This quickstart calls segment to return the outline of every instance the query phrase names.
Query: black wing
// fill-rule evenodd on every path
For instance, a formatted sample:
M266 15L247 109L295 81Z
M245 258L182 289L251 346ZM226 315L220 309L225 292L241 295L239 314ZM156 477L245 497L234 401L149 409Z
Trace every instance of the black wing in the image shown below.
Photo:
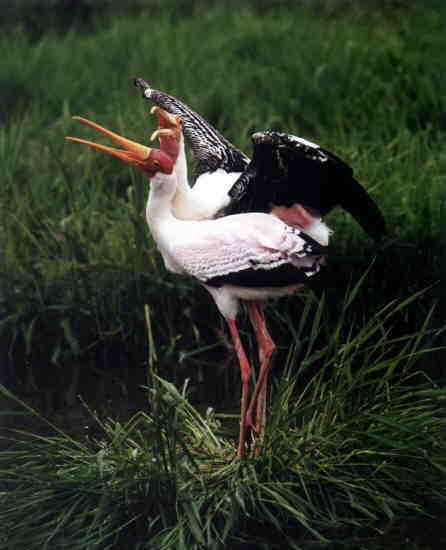
M134 81L136 86L142 88L144 97L151 100L157 105L172 114L181 116L184 134L190 143L193 152L195 163L195 178L206 172L211 172L220 168L228 172L243 172L249 162L249 158L222 136L217 130L180 100L164 92L154 89L144 79L138 78Z
M295 136L276 132L258 132L252 136L254 147L253 157L246 169L230 190L232 201L225 214L255 211L269 212L272 206L290 206L297 203L323 216L337 206L341 206L350 213L369 235L376 239L382 238L386 231L384 219L379 209L363 187L354 179L352 168L334 154L317 145Z

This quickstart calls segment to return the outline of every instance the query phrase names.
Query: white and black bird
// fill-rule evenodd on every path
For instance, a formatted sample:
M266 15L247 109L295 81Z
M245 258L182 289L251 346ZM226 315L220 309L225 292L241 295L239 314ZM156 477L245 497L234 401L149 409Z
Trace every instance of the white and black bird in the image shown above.
M240 213L209 220L182 220L175 215L174 204L179 185L176 167L182 139L179 116L173 120L161 111L157 111L161 128L155 133L160 139L161 149L152 149L122 137L84 118L74 117L99 131L119 144L123 149L112 148L79 138L66 138L97 148L141 169L151 181L146 213L147 222L168 269L174 272L191 276L208 290L228 325L240 365L242 385L240 428L237 456L243 458L246 452L246 432L249 427L258 433L260 442L265 428L267 382L270 360L276 347L266 327L263 308L265 299L290 294L303 285L319 272L325 254L330 232L326 225L317 218L311 218L301 206L300 216L306 223L306 230L299 229L280 220L277 216L263 212ZM235 323L241 301L245 303L255 332L259 353L260 371L252 395L249 399L249 385L251 370ZM165 128L165 121L178 127Z
M297 136L271 131L257 132L252 135L253 155L251 160L218 132L211 124L180 100L162 91L154 89L144 79L136 78L134 84L142 89L145 97L167 112L181 117L184 134L192 149L195 163L194 186L190 186L187 180L187 169L184 144L181 144L175 170L178 176L178 191L174 203L175 214L182 219L208 219L221 215L251 212L261 212L272 213L287 223L302 228L302 214L307 213L311 219L320 219L339 205L350 214L373 239L380 239L386 234L385 221L378 207L367 192L354 177L352 168L337 156L318 145Z

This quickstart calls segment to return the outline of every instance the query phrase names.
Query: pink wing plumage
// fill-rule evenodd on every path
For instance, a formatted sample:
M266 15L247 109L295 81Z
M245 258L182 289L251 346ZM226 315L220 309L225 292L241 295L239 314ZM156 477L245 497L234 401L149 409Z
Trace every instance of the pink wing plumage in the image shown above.
M187 232L176 236L175 241L170 248L171 257L184 271L202 282L247 270L265 270L272 271L286 264L292 264L297 270L304 269L311 273L310 267L315 265L315 256L323 256L324 247L301 231L284 223L275 217L267 214L253 213L236 215L209 221L190 222Z

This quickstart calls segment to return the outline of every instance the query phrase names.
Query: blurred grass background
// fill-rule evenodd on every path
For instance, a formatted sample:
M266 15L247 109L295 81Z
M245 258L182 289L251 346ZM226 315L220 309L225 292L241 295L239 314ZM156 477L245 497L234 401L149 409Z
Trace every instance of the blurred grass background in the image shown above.
M416 344L423 349L441 345L446 310L445 199L446 80L444 27L446 5L439 1L407 4L398 0L257 1L212 3L200 1L140 1L121 8L114 2L56 0L39 3L18 0L2 7L1 38L0 166L3 195L1 203L0 336L3 352L0 381L69 430L82 432L85 422L76 396L80 394L102 414L124 419L147 403L140 385L145 383L148 356L161 375L179 385L191 377L192 400L204 410L209 404L220 410L236 408L239 397L238 369L224 334L224 325L206 293L189 281L166 273L143 220L148 181L121 163L63 140L66 135L86 136L85 128L70 119L72 115L85 116L140 142L147 139L154 127L148 104L133 87L132 78L138 75L189 104L249 155L251 134L257 130L274 129L300 135L336 152L353 166L358 179L369 191L386 216L390 238L378 248L344 212L334 211L327 220L334 230L332 255L320 286L326 293L317 332L301 318L314 298L310 291L269 306L270 330L279 344L276 371L292 356L296 370L310 344L316 356L297 384L302 389L323 363L318 350L342 346L389 302L400 303L424 288L430 288L383 323L374 345L385 335L392 343L383 347L388 354L404 354L403 335L421 335ZM444 386L444 356L442 351L417 356L412 366L420 382L428 377L434 387ZM353 307L344 311L345 296L368 269L367 277L357 291ZM366 351L352 361L352 371L367 367ZM147 304L151 330L149 340L143 305ZM244 335L250 354L255 351L248 333Z

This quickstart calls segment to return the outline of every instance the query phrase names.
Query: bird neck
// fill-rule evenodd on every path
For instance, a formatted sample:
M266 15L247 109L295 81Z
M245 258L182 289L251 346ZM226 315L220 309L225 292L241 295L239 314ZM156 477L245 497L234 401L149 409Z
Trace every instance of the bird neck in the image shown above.
M179 147L179 151L176 162L175 161L174 171L176 178L176 189L171 204L172 210L175 216L180 219L187 219L194 218L197 206L191 192L191 188L188 182L188 169L183 136L181 135Z
M172 209L172 203L176 190L176 178L174 174L167 175L163 174L158 174L151 180L149 196L146 207L146 220L156 240L158 234L163 232L168 225L174 223L176 219L173 214Z
M183 135L181 134L179 146L179 150L177 158L174 169L177 179L177 193L182 192L187 193L190 189L188 182L188 173L187 160L185 151L184 140Z
M192 191L187 178L187 168L183 170L177 163L175 170L177 177L177 186L175 194L172 200L172 208L176 216L180 219L188 219L193 216L196 209L195 201L191 191Z
M189 186L186 175L177 178L177 188L172 205L174 214L178 219L185 220L196 220L211 219L215 217L219 211L227 207L230 201L229 191L235 182L239 177L241 173L228 173L220 168L214 171L201 174L197 179L193 187Z

